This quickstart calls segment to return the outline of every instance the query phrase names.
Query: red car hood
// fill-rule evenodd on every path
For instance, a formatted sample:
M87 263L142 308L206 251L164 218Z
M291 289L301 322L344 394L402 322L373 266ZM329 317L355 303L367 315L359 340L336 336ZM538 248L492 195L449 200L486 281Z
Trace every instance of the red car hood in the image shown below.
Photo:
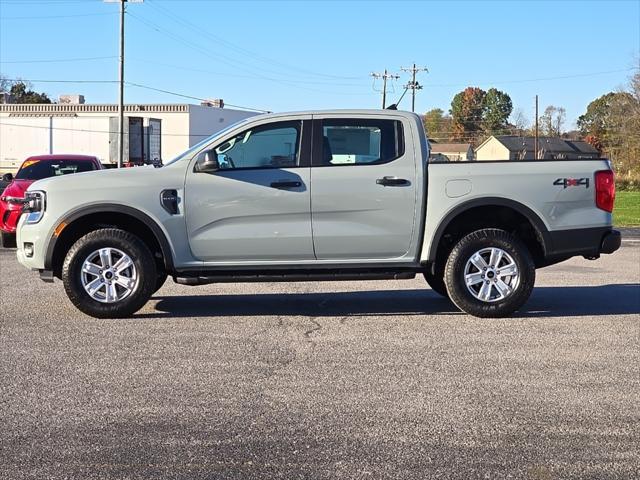
M25 193L28 188L35 180L18 179L14 180L7 186L1 196L7 196L19 198L24 198Z

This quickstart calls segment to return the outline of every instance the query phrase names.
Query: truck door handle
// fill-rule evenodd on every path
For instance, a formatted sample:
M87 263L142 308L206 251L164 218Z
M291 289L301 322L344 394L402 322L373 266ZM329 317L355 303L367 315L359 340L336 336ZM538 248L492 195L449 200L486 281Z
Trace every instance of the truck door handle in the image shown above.
M275 181L270 184L271 187L280 189L284 189L300 187L302 185L301 182L297 181Z
M393 176L386 176L384 177L376 180L376 184L382 185L385 186L392 186L409 185L410 182L408 180L400 178Z

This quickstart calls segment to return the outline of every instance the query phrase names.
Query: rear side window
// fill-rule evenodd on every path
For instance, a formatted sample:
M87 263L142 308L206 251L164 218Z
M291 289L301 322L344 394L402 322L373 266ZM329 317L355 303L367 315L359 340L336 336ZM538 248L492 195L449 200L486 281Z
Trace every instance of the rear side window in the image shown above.
M404 154L404 141L401 121L382 119L324 119L322 123L322 153L319 160L316 160L316 165L325 166L355 165L362 164L379 164L391 162Z

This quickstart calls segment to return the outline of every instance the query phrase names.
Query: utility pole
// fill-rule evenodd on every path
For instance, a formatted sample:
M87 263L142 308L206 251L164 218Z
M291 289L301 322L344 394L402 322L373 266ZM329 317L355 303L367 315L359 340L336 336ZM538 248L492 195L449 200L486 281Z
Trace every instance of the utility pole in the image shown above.
M412 72L412 79L405 86L406 89L412 89L412 112L415 112L415 103L416 91L423 88L416 80L416 76L417 72L423 71L428 72L428 69L425 67L417 67L414 62L413 67L408 68L401 67L401 70L407 72Z
M534 153L534 159L537 160L538 158L538 151L539 147L538 142L539 138L538 127L539 129L538 122L539 122L538 117L538 95L536 95L535 98L535 132Z
M391 74L385 68L384 73L379 73L373 72L370 74L374 79L383 78L382 103L382 109L386 108L386 98L387 80L389 79L396 80L401 77L399 75Z
M125 14L125 4L126 0L120 0L120 32L119 55L119 123L119 144L118 153L117 168L122 168L124 156L124 52L125 30L124 22Z
M137 3L141 3L145 0L103 0L107 3L113 3L118 2L120 7L119 44L119 101L118 110L119 114L118 129L118 152L117 167L122 169L124 156L124 58L125 36L125 11L126 13L125 3L130 2Z

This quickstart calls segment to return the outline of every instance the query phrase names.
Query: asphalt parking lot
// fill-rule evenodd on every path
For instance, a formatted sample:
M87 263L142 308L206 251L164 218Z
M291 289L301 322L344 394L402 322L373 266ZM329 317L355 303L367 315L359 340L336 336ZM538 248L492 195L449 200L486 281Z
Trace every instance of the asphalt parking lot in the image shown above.
M61 283L46 284L17 264L13 250L0 250L0 479L353 479L474 478L574 479L640 478L640 235L627 236L621 251L592 263L580 258L538 271L537 287L525 309L515 318L497 320L469 318L429 290L421 278L409 281L217 285L189 288L168 282L134 319L96 320L77 312L66 299Z

